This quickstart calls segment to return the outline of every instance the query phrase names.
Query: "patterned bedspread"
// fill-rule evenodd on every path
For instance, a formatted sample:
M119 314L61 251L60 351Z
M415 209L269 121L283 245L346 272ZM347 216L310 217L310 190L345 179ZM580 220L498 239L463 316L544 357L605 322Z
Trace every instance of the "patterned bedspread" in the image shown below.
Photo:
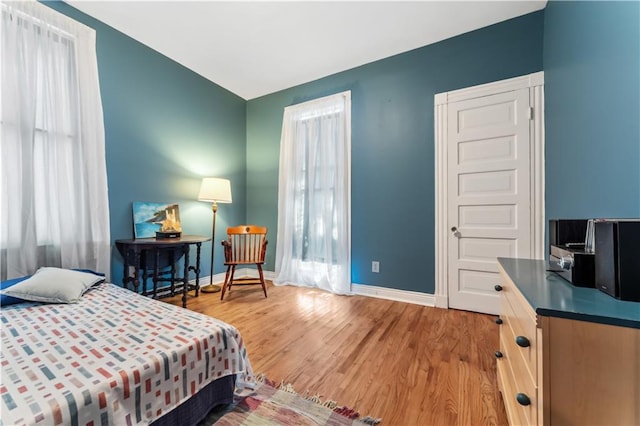
M233 326L207 316L141 296L112 284L101 284L84 295L79 304L46 304L26 303L4 307L0 313L2 344L0 358L2 373L0 392L1 424L72 425L120 425L147 424L181 404L213 380L236 373L239 387L253 382L252 371L241 336Z

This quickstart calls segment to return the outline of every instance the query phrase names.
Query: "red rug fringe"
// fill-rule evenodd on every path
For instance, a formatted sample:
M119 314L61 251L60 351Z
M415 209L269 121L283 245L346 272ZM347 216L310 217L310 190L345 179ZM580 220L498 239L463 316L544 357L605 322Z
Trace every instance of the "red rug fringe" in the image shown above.
M261 373L256 376L256 382L265 384L280 390L301 396L302 398L326 407L332 410L336 413L350 419L357 419L369 425L375 426L381 423L382 419L368 416L360 418L360 412L346 406L340 406L335 401L331 400L322 401L320 395L318 394L310 396L308 391L303 395L298 394L290 383L286 383L282 380L279 384L267 378L264 374Z

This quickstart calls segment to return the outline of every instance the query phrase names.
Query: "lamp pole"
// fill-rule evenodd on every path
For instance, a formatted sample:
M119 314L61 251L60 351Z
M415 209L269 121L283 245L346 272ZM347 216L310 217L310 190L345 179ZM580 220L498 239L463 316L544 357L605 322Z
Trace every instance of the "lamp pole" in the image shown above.
M212 203L213 220L212 221L212 245L211 254L210 277L210 281L208 286L201 288L201 291L207 293L212 293L220 291L222 289L218 286L213 284L214 266L215 237L216 221L216 216L218 208L216 200L215 199Z
M212 243L211 254L210 277L210 281L208 285L202 287L200 291L207 293L213 293L221 290L220 286L213 284L214 268L215 237L216 225L216 219L218 207L218 202L223 203L232 203L230 183L228 179L214 178L205 177L203 178L198 198L201 201L207 201L212 203L212 210L213 214L212 223Z

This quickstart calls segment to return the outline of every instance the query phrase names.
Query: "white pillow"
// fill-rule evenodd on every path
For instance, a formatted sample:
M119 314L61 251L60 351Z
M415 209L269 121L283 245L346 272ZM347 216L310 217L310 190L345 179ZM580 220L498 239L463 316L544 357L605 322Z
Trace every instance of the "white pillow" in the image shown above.
M104 281L104 277L89 273L65 269L49 267L44 267L39 269L32 277L1 291L2 294L25 300L31 301L51 303L75 303L79 301L82 296L91 286Z

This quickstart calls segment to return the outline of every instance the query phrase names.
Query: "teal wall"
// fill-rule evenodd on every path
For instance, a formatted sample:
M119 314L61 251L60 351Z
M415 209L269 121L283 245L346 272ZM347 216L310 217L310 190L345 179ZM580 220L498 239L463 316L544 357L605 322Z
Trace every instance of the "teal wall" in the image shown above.
M277 194L279 149L283 110L286 106L346 90L352 91L352 282L370 285L430 293L434 293L434 95L438 93L541 71L544 15L541 11L501 23L254 100L247 102L247 221L269 226L270 241L266 269L273 270L277 229ZM380 274L371 273L371 260L380 261Z
M543 61L545 74L546 166L546 214L548 218L640 217L640 2L565 2L551 1L546 6Z
M133 237L132 201L179 202L184 234L211 235L211 204L196 201L202 176L224 177L231 179L233 203L220 205L217 224L218 231L244 221L246 209L246 126L246 101L131 38L61 2L46 2L49 6L96 30L98 65L104 116L111 233L112 240ZM122 281L122 259L114 248L112 260L112 281L118 283ZM203 247L202 267L204 275L209 276L211 243L205 243ZM215 273L223 272L223 255L220 244L216 244Z
M270 230L267 269L273 271L276 245L278 157L283 107L345 90L352 91L352 226L353 282L430 293L434 292L434 161L433 96L437 93L545 70L546 168L546 217L640 217L640 2L569 2L549 1L547 9L247 102L130 38L60 2L46 4L97 30L98 59L105 123L112 239L132 237L131 205L132 201L179 201L185 233L210 234L211 206L195 201L201 177L207 175L231 178L234 203L220 206L218 230L242 222L265 224ZM114 282L122 277L120 256L114 254ZM208 272L210 245L204 246L203 269ZM222 272L222 253L216 246L216 272ZM380 260L380 274L370 273L371 260Z

